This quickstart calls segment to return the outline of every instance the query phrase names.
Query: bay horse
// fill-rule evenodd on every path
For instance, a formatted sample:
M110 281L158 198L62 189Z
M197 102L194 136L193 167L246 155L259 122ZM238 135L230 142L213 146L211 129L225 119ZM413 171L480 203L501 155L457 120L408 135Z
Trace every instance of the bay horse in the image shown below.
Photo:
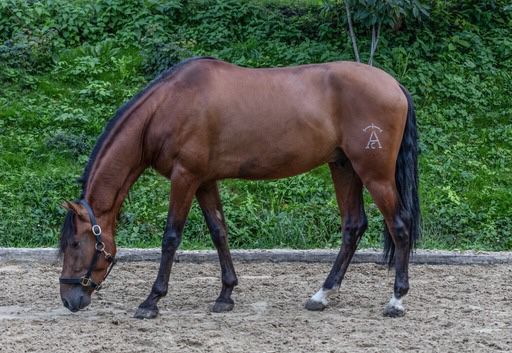
M395 79L380 69L352 62L337 62L280 68L254 69L244 68L212 58L191 58L167 70L121 108L108 124L93 150L82 177L82 194L80 200L63 204L68 210L61 234L60 249L63 256L63 267L60 279L60 294L64 305L73 312L88 306L94 290L99 288L113 266L116 252L115 238L116 218L131 186L146 168L153 168L172 182L166 227L163 235L160 264L156 279L146 300L139 305L135 318L155 318L158 313L157 302L167 294L169 277L175 253L181 241L184 225L194 197L198 200L220 259L222 289L212 308L215 313L233 310L232 291L238 283L228 245L226 223L219 194L218 180L229 178L256 179L279 179L303 173L325 163L329 165L338 205L343 220L341 249L322 287L304 304L307 310L323 310L328 303L328 297L339 288L348 266L367 225L362 193L365 186L384 217L384 251L390 265L394 264L396 272L393 295L383 311L385 316L402 316L405 311L401 301L409 290L408 273L409 256L420 233L420 214L418 194L417 145L416 117L411 96Z

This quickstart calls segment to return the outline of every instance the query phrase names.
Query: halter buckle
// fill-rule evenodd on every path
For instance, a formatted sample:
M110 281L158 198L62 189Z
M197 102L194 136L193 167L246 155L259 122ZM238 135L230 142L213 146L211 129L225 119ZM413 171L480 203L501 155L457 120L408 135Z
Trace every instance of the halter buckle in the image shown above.
M80 284L84 287L90 287L90 286L92 282L90 278L86 277L81 277L80 280Z
M101 227L98 225L96 224L92 226L92 233L97 237L101 235L102 231Z

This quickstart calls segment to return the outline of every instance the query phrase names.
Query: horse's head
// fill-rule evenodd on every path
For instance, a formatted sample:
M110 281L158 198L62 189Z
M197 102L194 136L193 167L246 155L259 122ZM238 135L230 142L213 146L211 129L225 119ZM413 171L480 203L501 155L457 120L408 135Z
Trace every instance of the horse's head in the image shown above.
M60 279L60 292L62 301L65 307L74 312L84 308L90 304L92 291L99 289L101 283L107 276L114 263L115 247L112 235L106 233L108 229L102 230L96 219L91 207L84 199L78 203L72 202L67 202L63 205L68 211L61 233L60 250L63 255L63 267Z

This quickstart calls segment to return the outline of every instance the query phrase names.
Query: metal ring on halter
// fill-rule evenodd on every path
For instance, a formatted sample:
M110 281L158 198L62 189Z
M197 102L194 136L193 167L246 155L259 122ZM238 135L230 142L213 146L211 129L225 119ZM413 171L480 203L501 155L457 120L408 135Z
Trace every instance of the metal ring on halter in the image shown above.
M97 242L95 245L95 249L99 252L104 252L105 246L104 242L100 241L102 242Z
M96 237L101 235L102 231L101 227L98 225L96 224L92 226L92 231L93 233Z

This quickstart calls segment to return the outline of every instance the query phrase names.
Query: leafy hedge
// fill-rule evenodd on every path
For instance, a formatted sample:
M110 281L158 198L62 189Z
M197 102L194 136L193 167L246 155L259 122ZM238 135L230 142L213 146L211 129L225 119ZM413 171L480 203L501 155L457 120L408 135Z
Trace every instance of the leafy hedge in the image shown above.
M63 2L55 0L5 0L0 3L0 246L52 246L56 244L64 212L59 206L63 199L75 199L80 191L75 179L80 175L97 136L118 107L144 86L156 73L189 56L209 55L250 67L276 66L352 59L351 47L340 15L315 2L208 0L108 0ZM512 250L512 109L512 13L507 1L438 1L431 2L430 19L421 25L405 20L399 29L384 31L374 63L391 73L412 91L416 102L421 139L421 195L424 218L424 247L505 250ZM265 182L223 181L221 187L232 246L240 248L297 247L338 247L340 222L328 171L323 167L310 173L286 180ZM126 201L120 219L118 242L124 246L158 246L167 210L168 182L149 171L137 182ZM183 246L187 248L211 247L199 208L194 204L186 229ZM370 227L362 246L380 246L381 217L367 196ZM361 45L369 47L369 35L360 30Z

